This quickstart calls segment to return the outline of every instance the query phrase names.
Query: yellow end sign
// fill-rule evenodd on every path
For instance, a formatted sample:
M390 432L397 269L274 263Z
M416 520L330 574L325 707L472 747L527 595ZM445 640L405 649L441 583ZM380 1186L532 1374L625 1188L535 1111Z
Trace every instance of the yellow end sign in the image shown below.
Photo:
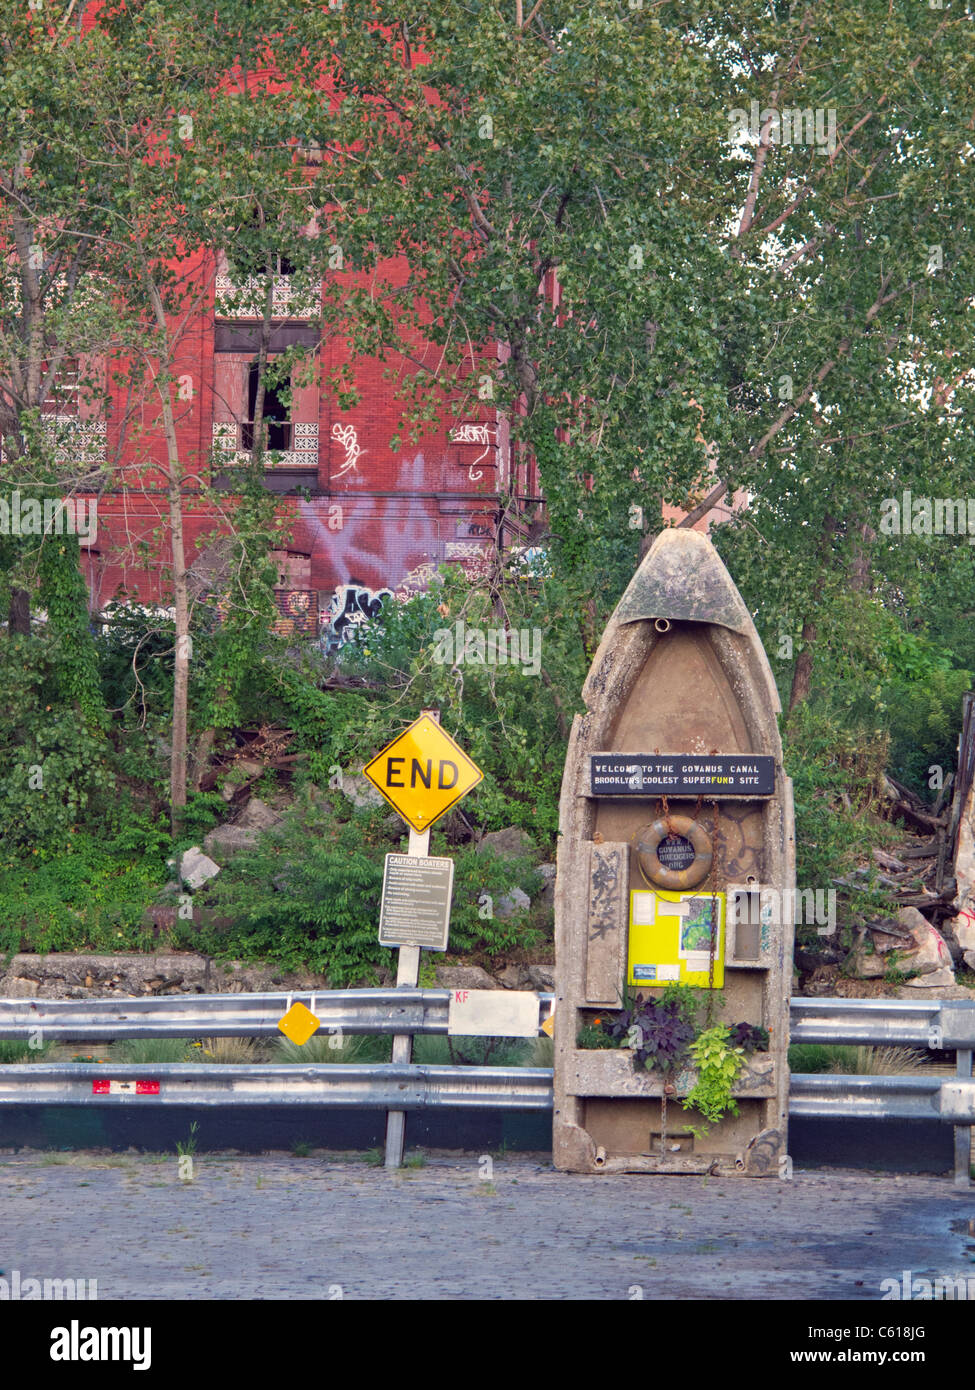
M411 827L419 832L424 831L483 780L483 774L452 738L430 716L422 715L369 763L364 769L364 774Z

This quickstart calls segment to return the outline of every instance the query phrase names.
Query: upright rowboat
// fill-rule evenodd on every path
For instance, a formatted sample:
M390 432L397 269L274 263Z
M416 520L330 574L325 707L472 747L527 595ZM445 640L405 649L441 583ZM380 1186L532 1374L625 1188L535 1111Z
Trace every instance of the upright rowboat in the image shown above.
M781 707L772 673L750 614L710 541L692 530L670 529L658 536L610 619L583 690L587 712L574 720L562 784L556 901L556 967L554 1156L557 1167L574 1171L740 1172L776 1176L786 1168L788 1004L792 977L794 841L791 783L784 773L777 717ZM604 1019L639 994L656 1000L673 984L717 992L698 995L714 1024L744 1022L768 1030L769 1045L752 1053L733 1090L738 1112L711 1124L680 1106L699 1078L689 1065L671 1075L635 1067L632 1050L595 1048Z

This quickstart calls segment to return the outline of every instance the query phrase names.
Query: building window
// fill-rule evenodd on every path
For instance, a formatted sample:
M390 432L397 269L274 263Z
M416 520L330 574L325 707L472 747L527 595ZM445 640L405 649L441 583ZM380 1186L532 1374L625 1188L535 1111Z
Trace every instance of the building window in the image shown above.
M269 451L288 451L291 446L291 424L289 418L289 409L279 394L280 387L270 385L265 377L263 411L263 420L266 430L266 441L265 448ZM256 409L259 370L257 361L250 363L248 370L248 402L247 419L241 424L242 448L248 451L254 447L254 420Z

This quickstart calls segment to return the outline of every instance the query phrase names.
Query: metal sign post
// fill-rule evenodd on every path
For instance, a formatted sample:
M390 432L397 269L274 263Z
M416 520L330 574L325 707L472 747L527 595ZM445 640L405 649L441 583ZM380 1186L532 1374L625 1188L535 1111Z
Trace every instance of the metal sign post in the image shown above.
M446 950L453 876L452 865L441 859L431 859L428 871L410 861L429 859L430 827L483 779L483 773L441 727L439 710L423 710L419 718L391 742L364 769L364 774L410 827L408 856L387 855L378 940L399 950L396 988L415 988L417 984L421 948ZM387 1118L385 1168L402 1166L406 1112L392 1109ZM393 1064L410 1064L412 1052L412 1034L404 1033L393 1037L391 1060Z
M387 1111L387 1124L384 1167L399 1168L403 1163L406 1111ZM417 987L421 947L413 945L401 945L396 948L398 953L396 988ZM425 858L429 856L430 826L420 832L410 825L408 852L410 857ZM411 1063L413 1034L394 1034L391 1051L391 1063ZM440 710L423 710L420 714L439 726Z
M402 1164L405 1134L405 1111L388 1111L385 1151L385 1168L399 1168ZM421 947L402 945L398 947L398 958L396 984L397 988L408 988L417 986ZM412 1033L393 1035L391 1058L392 1063L410 1063L412 1056ZM408 854L413 857L427 858L429 852L430 829L420 832L410 828ZM428 712L430 717L439 720L439 712Z

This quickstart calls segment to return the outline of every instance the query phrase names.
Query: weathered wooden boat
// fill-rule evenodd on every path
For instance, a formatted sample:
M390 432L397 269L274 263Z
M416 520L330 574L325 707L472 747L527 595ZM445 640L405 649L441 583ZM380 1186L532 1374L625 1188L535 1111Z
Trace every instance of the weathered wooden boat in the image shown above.
M772 672L750 614L709 539L690 530L670 529L659 535L620 601L605 631L583 691L587 712L574 720L562 784L556 901L556 965L554 1158L557 1166L571 1171L732 1172L777 1176L786 1172L788 1004L792 976L794 857L792 790L784 771L777 720L780 704ZM639 994L653 1000L678 983L717 992L700 994L714 1024L745 1022L769 1031L768 1049L752 1053L732 1092L739 1111L709 1125L695 1110L681 1107L698 1078L690 1066L669 1075L634 1066L633 1050L589 1048L596 1027Z

